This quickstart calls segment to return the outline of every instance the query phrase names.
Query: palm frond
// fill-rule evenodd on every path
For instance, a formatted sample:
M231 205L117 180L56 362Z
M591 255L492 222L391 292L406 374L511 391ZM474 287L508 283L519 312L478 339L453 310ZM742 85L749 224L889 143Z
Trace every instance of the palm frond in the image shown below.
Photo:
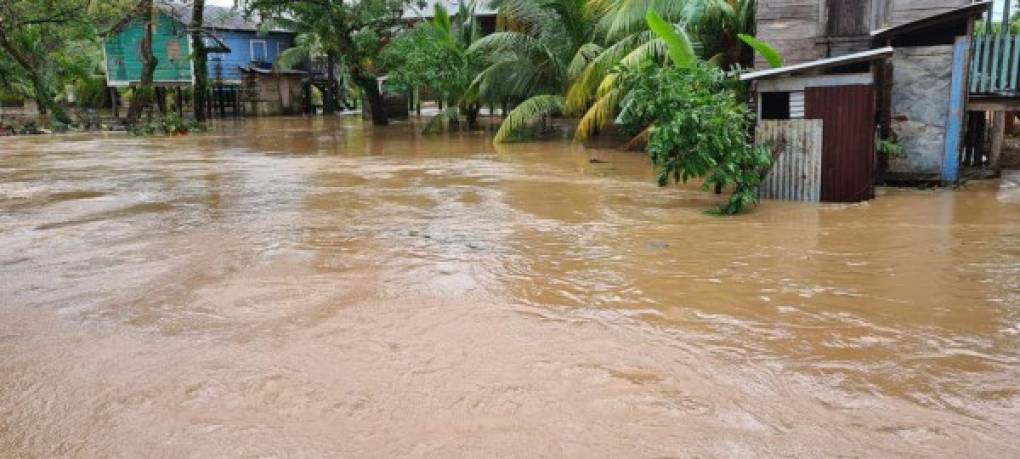
M607 85L604 91L593 105L589 109L581 119L575 131L575 141L585 141L600 130L608 126L614 118L621 100L626 91L625 88Z
M535 96L521 103L511 111L503 122L494 139L494 142L499 143L507 141L511 136L539 118L546 115L551 115L562 112L564 105L564 97L560 95L549 94Z

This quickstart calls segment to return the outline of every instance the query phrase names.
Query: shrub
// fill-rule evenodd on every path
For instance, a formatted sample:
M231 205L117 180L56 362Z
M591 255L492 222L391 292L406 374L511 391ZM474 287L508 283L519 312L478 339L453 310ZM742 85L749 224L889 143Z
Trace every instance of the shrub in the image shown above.
M737 83L721 70L703 62L698 62L684 68L669 67L663 68L648 62L635 70L625 71L624 77L631 81L631 90L623 101L623 110L618 120L625 130L635 134L647 128L651 130L647 150L658 170L658 183L663 187L671 181L686 182L695 178L704 178L704 189L732 189L733 193L727 204L712 212L725 215L736 214L758 203L757 190L773 159L767 147L754 145L749 133L753 124L753 114L737 96Z

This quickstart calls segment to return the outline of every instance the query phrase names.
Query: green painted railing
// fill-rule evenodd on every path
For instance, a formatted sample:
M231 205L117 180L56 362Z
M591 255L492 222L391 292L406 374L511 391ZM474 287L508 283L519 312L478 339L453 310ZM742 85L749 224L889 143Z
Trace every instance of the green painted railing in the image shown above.
M1018 79L1020 67L1020 36L1007 34L992 34L975 36L971 57L970 94L994 94L1015 95L1020 93L1020 83Z

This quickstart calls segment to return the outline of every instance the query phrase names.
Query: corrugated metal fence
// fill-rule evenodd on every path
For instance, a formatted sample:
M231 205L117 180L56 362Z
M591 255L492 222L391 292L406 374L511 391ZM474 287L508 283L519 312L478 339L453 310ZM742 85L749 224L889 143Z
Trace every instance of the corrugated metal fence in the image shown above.
M768 199L813 202L820 202L821 196L823 120L762 120L757 127L756 138L760 144L771 146L775 160L773 166L760 187L760 198Z

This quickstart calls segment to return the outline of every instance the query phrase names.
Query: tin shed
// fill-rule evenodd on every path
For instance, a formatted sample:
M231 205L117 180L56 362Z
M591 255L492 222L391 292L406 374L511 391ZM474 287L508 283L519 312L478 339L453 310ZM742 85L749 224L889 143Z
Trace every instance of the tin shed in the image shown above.
M873 62L880 62L894 55L892 48L882 48L780 68L748 73L740 78L753 83L760 123L756 132L756 143L772 145L775 159L773 167L764 180L761 192L763 198L809 201L838 202L858 202L874 198L875 166L875 80L871 71Z

